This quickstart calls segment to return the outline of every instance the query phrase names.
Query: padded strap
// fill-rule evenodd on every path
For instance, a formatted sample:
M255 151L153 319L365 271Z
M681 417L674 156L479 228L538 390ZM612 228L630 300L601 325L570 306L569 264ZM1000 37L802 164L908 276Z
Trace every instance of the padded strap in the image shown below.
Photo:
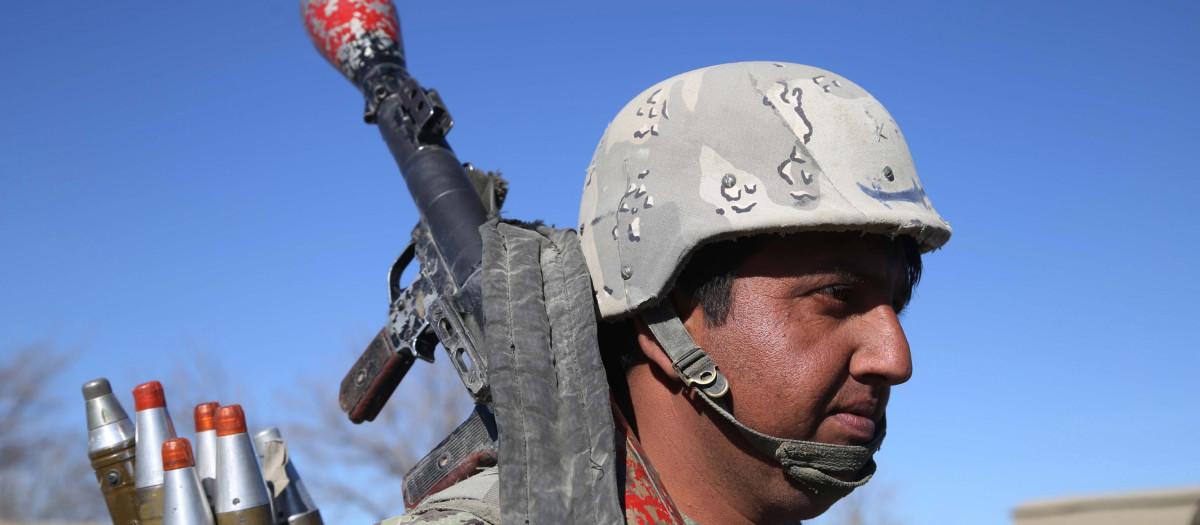
M550 229L545 226L503 223L493 219L479 228L483 242L482 285L486 340L494 410L499 436L499 499L504 523L583 523L608 525L624 522L614 445L615 435L608 383L597 344L594 299L586 264L575 231Z

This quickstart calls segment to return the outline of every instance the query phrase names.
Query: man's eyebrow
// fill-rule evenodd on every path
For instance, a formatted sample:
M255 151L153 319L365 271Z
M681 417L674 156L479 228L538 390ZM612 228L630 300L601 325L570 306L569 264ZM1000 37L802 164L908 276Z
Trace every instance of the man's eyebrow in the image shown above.
M912 296L912 288L903 273L893 276L889 270L866 264L838 264L830 271L840 279L850 283L867 283L882 288L890 286L894 288L893 290L895 303L893 306L897 314L904 309L910 301Z
M840 278L850 282L865 282L881 286L886 284L890 280L886 272L866 265L854 265L838 264L832 268L831 272Z

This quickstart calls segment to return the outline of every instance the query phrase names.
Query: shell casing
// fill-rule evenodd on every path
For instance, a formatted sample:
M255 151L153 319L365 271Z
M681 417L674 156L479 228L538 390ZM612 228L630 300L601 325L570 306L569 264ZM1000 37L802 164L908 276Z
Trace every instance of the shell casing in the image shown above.
M140 525L161 525L163 517L163 485L155 485L153 486L136 488L136 496Z
M226 512L217 514L216 519L217 525L274 525L269 504L242 510Z
M164 514L162 521L163 525L214 525L214 520L201 486L195 467L185 467L164 472L163 502Z
M89 454L92 467L96 475L99 486L106 503L113 525L139 525L139 514L135 483L135 450L131 439L127 447L106 453Z
M271 501L254 451L249 436L243 432L230 435L218 436L216 440L217 464L216 494L214 498L214 506L220 522L220 516L235 512L246 511L262 506L266 515L267 523L271 523L272 515L270 507Z
M163 514L163 467L161 451L164 442L177 437L167 409L162 407L137 411L136 416L137 422L136 429L137 443L135 487L141 525L161 525Z
M161 486L163 482L163 469L161 453L163 443L177 437L169 413L165 407L137 411L136 415L137 423L136 427L137 459L137 487L144 487Z
M324 525L323 520L318 509L314 509L310 511L302 514L293 515L287 518L286 525Z
M216 491L216 442L217 436L214 430L196 432L195 458L196 462L196 473L199 478L207 500L210 507L214 507Z

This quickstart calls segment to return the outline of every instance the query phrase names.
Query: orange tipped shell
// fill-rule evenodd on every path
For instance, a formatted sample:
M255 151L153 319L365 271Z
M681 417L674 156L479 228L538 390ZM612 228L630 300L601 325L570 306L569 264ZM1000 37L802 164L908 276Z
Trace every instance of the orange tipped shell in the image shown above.
M217 402L207 402L196 405L194 413L195 428L196 432L210 431L216 429L216 418L219 405Z
M195 462L190 443L186 438L178 438L165 441L162 447L162 461L164 471L176 470L182 468L195 466Z
M244 413L240 405L232 405L222 406L218 409L216 426L218 437L242 433L247 433Z
M133 391L136 412L155 408L162 408L166 406L163 388L159 381L151 381L138 385Z

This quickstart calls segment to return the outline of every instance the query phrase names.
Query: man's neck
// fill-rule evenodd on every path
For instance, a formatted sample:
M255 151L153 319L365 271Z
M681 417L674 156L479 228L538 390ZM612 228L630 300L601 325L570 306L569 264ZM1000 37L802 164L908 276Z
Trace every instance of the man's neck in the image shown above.
M627 375L630 392L629 410L637 436L675 503L682 513L698 523L747 524L777 523L783 520L771 518L766 506L755 501L760 492L750 487L766 486L766 480L757 480L766 469L757 469L753 472L744 471L738 466L746 461L759 461L734 430L726 431L714 423L710 415L690 402L682 393L678 382L656 373L657 368L644 364L634 365Z

